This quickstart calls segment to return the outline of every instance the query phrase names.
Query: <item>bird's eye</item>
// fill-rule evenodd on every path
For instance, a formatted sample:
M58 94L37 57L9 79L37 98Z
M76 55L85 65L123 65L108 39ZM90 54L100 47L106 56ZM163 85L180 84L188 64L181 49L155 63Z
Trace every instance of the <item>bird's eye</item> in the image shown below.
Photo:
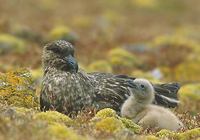
M52 45L48 47L47 50L53 51L55 53L61 53L62 51L60 47L59 49L59 47L55 45Z
M143 90L145 87L143 84L139 86L142 88Z
M51 50L55 53L61 53L61 49L59 48L54 48Z

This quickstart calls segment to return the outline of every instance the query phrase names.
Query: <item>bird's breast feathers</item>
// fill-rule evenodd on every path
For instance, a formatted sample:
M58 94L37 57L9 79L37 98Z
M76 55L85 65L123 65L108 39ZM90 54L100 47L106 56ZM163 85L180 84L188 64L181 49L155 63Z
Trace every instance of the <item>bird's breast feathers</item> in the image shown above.
M46 74L43 80L42 93L45 94L49 101L53 102L54 104L61 103L67 103L69 107L70 106L74 106L82 108L84 103L84 105L91 105L92 100L91 99L91 98L93 91L94 93L92 84L87 80L87 77L86 77L80 73L73 74L66 72L57 72L59 73L47 74Z

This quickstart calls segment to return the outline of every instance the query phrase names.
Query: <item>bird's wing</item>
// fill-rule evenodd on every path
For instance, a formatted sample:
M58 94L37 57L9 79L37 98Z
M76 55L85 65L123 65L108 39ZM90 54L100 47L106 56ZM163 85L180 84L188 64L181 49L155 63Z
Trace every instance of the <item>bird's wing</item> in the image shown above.
M180 84L176 83L167 83L165 84L155 84L153 85L156 92L160 93L161 95L175 99L178 99L177 92L178 92L180 88Z
M160 105L167 107L172 107L172 108L177 106L179 102L177 94L180 88L180 85L177 83L167 83L163 84L155 84L153 85L155 90L155 99L154 103Z
M96 81L96 100L102 100L108 104L108 105L117 110L119 110L124 101L125 101L130 94L129 86L130 88L131 86L131 82L136 79L134 77L130 77L126 75L116 75L104 73L90 73ZM155 90L155 99L154 103L162 106L169 107L175 107L179 104L178 103L177 93L180 88L179 84L175 83L167 83L165 84L153 84L153 86Z
M130 87L131 85L132 87L131 82L133 82L128 79L115 77L116 76L112 74L102 73L89 73L89 75L93 77L95 81L95 95L96 95L93 99L97 105L98 109L106 108L107 107L115 109L117 111L119 111L121 106L130 94L129 86Z

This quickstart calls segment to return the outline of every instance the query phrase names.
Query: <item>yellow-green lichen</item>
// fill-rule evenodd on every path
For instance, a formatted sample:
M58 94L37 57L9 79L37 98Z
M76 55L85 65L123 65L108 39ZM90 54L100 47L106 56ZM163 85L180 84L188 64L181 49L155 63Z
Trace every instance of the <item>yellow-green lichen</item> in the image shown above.
M66 125L73 125L74 123L74 121L70 118L67 116L56 111L45 111L47 112L42 112L35 114L34 118L39 120L46 121L50 124L55 123L55 122L58 123L62 123Z
M19 70L10 71L6 73L1 73L0 76L0 102L5 102L9 105L12 105L10 104L20 107L27 107L25 108L37 107L38 105L38 99L32 86L33 86L33 83L31 75L29 71L25 69L17 69Z
M116 118L114 117L109 117L102 119L95 124L95 128L98 130L110 133L114 133L121 130L125 128L122 122Z
M52 137L54 137L60 139L76 140L84 140L85 138L81 136L80 136L77 134L72 130L68 128L64 125L58 124L59 123L55 123L49 126L48 127L48 131Z
M194 129L188 130L182 133L178 134L178 139L181 140L188 140L195 139L200 137L200 128L196 128Z
M193 128L195 129L188 130L184 132L178 133L179 132L174 132L167 130L162 130L156 133L156 136L160 138L167 138L177 140L186 140L195 139L199 137L200 137L200 128Z
M117 115L117 114L115 110L108 108L104 108L106 109L103 109L97 112L98 113L94 116L97 118L101 118L101 119L109 117L115 117L116 119Z
M140 133L142 131L142 127L141 127L133 122L134 121L124 118L120 118L120 119L126 128L135 133Z
M174 132L169 130L164 129L162 130L161 130L158 132L156 134L157 137L162 138L168 137L169 138L176 138L177 137L177 133Z
M134 55L125 50L121 48L117 48L110 50L108 54L108 56L109 60L112 65L112 66L117 67L131 67L135 65L133 64L138 64L138 60L137 62L136 59Z
M141 127L136 124L132 121L128 119L119 117L116 112L115 110L109 108L105 108L97 112L97 113L93 119L92 120L92 121L95 125L96 128L103 131L113 132L123 129L127 128L126 129L131 131L132 132L136 133L140 133L142 129ZM118 126L117 126L113 123L117 123Z
M144 137L144 140L159 140L161 139L153 135L148 135Z

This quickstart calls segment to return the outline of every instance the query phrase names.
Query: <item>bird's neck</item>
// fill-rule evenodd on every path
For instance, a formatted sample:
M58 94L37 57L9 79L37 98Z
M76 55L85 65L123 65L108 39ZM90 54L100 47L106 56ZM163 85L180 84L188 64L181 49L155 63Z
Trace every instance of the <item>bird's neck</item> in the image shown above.
M44 72L44 76L47 75L49 75L63 72L63 71L56 69L58 68L52 67L45 67L43 68Z
M135 103L136 104L144 106L146 106L152 103L154 99L154 97L152 96L149 97L144 99L145 98L139 98L135 97L134 99Z
M133 96L130 97L132 101L132 104L135 108L136 112L137 112L145 108L149 103L148 103L143 100L137 98Z
M44 75L52 73L60 72L59 73L65 72L66 74L67 72L70 73L78 73L75 71L69 71L65 70L67 71L60 69L59 69L55 67L45 67L43 68L44 72Z

